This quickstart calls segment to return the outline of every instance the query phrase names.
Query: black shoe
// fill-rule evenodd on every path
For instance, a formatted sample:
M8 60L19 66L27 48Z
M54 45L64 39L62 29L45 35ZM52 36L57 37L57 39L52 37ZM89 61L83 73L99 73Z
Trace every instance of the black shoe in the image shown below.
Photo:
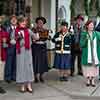
M92 81L94 81L94 77L93 76L90 82L90 85L93 87L97 86L94 84L96 83Z
M0 89L0 94L5 94L6 92L1 86Z
M91 81L90 77L87 77L87 81L86 85L87 87L91 86Z
M68 81L68 77L63 77L64 79L64 81Z
M86 86L88 87L92 84L87 83Z
M81 72L79 72L78 75L83 76L83 73Z
M96 87L96 85L95 84L91 84L92 87Z
M43 83L45 82L42 76L40 76L40 82Z
M74 77L74 74L72 73L69 75L72 77Z
M9 84L13 81L10 80L4 80Z
M64 81L64 77L60 77L59 79L60 81Z
M40 81L36 78L35 77L34 83L38 83Z
M34 74L34 83L38 83L39 81L37 74Z
M43 74L45 73L40 73L39 79L41 83L44 83L45 82L43 78Z

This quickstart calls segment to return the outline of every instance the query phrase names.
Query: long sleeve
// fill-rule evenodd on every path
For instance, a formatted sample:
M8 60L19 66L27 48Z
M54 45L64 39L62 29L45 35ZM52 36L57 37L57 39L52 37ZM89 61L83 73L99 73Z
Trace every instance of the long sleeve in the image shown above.
M100 40L100 32L97 32L96 30L97 39Z
M57 41L58 36L59 38L59 32L55 34L52 40L52 42L56 43Z
M100 21L99 23L95 29L95 31L96 31L100 32Z
M71 36L71 44L73 45L75 42L75 37L73 33Z
M87 43L88 41L86 32L82 32L81 34L80 41L80 47L83 48L87 46Z
M31 37L34 36L34 32L33 31L29 29L29 32Z

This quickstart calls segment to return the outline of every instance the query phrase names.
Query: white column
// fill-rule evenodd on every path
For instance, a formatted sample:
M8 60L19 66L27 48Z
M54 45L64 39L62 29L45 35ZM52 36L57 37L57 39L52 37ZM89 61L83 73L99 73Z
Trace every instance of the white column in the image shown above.
M40 12L41 16L44 16L45 17L44 13L45 9L44 10L45 6L44 8L45 4L45 0L41 0L41 11Z
M50 27L53 31L54 32L55 32L56 26L56 0L51 0L51 16L50 23L51 21L50 26Z
M50 0L49 4L50 2L49 6L50 5L49 13L51 14L47 14L51 16L48 16L48 18L49 24L48 22L49 26L48 24L49 27L47 27L53 31L54 32L49 35L52 37L53 37L55 33L56 25L56 0ZM46 46L50 49L54 48L54 44L50 41L48 41L48 46Z

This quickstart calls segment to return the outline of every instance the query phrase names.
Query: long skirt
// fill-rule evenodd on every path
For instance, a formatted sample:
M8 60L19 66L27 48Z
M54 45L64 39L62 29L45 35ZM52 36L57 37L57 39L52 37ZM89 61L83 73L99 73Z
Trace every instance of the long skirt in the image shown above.
M19 54L17 54L17 66L16 70L17 68L16 78L16 82L19 83L23 83L32 82L34 78L33 75L34 75L33 70L32 60L32 56L31 49L30 50L26 50L23 46L21 49L21 53Z
M0 80L4 80L4 72L5 62L0 60Z
M86 77L98 77L99 73L99 67L97 66L93 67L95 66L85 66L83 65L82 69L83 67L83 75Z
M36 43L32 44L32 52L33 60L33 64L34 74L36 74L40 73L41 74L45 72L48 72L48 62L47 51L46 44L34 44Z

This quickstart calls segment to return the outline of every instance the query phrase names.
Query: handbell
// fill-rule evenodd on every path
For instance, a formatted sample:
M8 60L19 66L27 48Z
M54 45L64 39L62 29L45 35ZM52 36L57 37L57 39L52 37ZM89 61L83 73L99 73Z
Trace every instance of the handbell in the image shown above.
M5 42L4 44L3 42L3 48L7 48L8 46L9 45Z

